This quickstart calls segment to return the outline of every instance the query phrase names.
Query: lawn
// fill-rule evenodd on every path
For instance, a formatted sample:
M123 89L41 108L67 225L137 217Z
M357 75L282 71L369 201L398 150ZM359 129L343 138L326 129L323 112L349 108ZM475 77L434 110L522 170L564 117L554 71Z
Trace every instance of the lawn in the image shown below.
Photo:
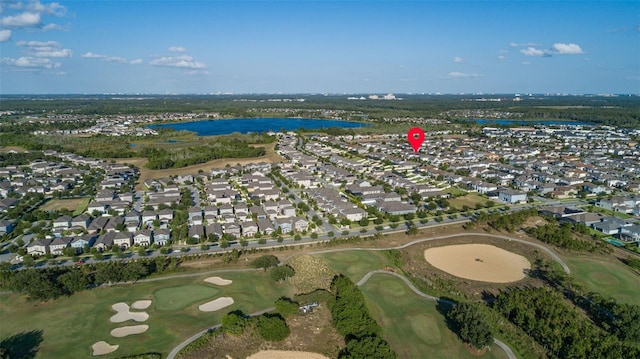
M85 211L90 200L90 198L85 198L63 199L52 199L43 204L39 209L45 211L67 209L74 212L73 215L79 215Z
M467 206L471 209L475 209L476 204L479 203L483 206L485 205L488 199L482 196L477 193L468 193L466 195L450 199L449 202L450 206L461 210L465 204Z
M462 342L446 325L443 315L437 310L435 302L418 296L405 285L400 279L384 274L377 274L370 278L361 288L373 316L383 329L383 335L400 358L479 358L467 351ZM481 358L506 358L506 354L494 344Z
M640 304L640 276L635 273L625 265L613 257L609 256L601 258L586 256L563 256L571 271L571 275L575 278L577 282L585 286L588 290L597 292L606 297L611 296L621 303Z
M220 323L222 316L230 311L238 309L246 313L251 313L272 306L276 299L284 295L292 295L289 285L276 285L264 272L226 272L221 277L233 280L231 285L219 287L203 282L206 277L178 278L151 282L96 288L48 302L28 302L23 297L11 294L0 296L0 339L32 331L42 331L42 341L39 346L36 358L85 358L91 356L91 345L100 340L121 346L115 352L100 358L115 358L148 352L159 352L165 355L182 340L207 327ZM115 312L110 307L117 302L131 303L149 298L154 301L146 311L150 318L144 323L128 322L116 324L108 320ZM198 305L216 297L221 296L231 296L236 303L218 312L205 313L198 310ZM109 333L113 329L124 325L149 324L149 330L145 333L122 338L114 338ZM169 295L174 295L181 302L174 307L183 309L170 310L165 304ZM179 291L198 294L211 293L213 297L196 300Z
M217 297L221 291L213 286L209 286L197 284L190 284L181 286L159 289L154 293L154 297L156 300L156 309L160 311L175 311L183 309L194 303L198 302L202 303L208 299Z
M337 252L319 254L315 255L326 262L334 271L341 273L349 277L352 281L357 282L367 273L373 270L378 270L390 265L389 261L381 251L353 250Z

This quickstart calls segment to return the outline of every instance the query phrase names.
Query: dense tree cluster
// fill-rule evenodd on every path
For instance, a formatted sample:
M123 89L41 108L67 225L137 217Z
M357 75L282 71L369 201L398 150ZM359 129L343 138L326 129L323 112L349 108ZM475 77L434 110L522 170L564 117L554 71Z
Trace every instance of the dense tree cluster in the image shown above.
M513 231L524 224L526 220L537 215L538 213L537 209L533 208L532 209L528 209L505 214L498 213L494 213L485 217L488 224L493 228L497 230L505 230L509 232ZM485 219L483 218L478 220Z
M335 296L328 304L331 311L334 325L337 331L347 339L347 346L340 355L340 358L377 358L381 359L392 358L397 358L397 354L391 349L389 345L380 335L381 330L378 324L369 314L363 294L357 286L347 277L342 275L334 277L331 287L331 291Z
M493 305L495 309L533 338L548 351L548 355L553 358L635 358L640 357L640 348L637 343L631 343L627 341L621 341L614 335L609 334L599 328L586 319L577 311L566 303L559 293L543 288L519 288L510 290L499 295Z
M145 277L152 273L164 270L167 261L166 257L157 257L153 259L141 259L129 262L115 261L110 261L93 264L86 264L82 267L72 266L62 266L43 268L28 268L13 271L6 269L0 270L0 286L18 293L23 293L35 300L43 300L54 299L63 295L69 295L88 288L105 284L112 284L125 281L136 281Z
M446 315L454 330L463 341L478 349L482 349L489 346L493 343L493 332L488 319L479 308L477 304L466 303L462 302L454 306Z
M142 150L142 154L148 159L146 166L151 169L156 169L179 168L207 162L215 159L226 158L249 158L262 156L266 153L264 148L251 146L246 142L227 139L218 139L201 146L185 148L168 149L155 147L147 147Z
M527 233L533 237L543 242L563 248L579 251L585 251L594 252L606 247L603 242L578 239L575 237L574 232L579 233L585 233L584 229L584 225L573 225L569 223L560 224L553 222L537 227L527 229Z
M279 260L276 256L272 255L264 255L259 257L252 261L251 265L255 268L260 268L265 270L271 267L275 267L279 264Z
M270 341L281 341L288 337L290 333L290 330L282 316L278 314L263 314L257 318L256 328L261 337L265 340Z

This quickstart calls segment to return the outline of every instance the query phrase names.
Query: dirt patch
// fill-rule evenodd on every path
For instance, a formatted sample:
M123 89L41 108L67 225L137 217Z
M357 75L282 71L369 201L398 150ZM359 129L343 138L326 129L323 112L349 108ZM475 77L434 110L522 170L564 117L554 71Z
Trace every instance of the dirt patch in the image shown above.
M228 306L232 305L234 302L233 298L229 297L221 297L206 303L199 306L199 310L205 312L210 312L219 310Z
M148 308L152 303L152 301L150 300L141 300L134 302L131 307L133 309L140 310L144 310Z
M267 351L261 351L246 358L249 359L330 359L320 354L307 352L289 351L265 350Z
M119 348L119 345L111 345L104 341L100 341L95 343L92 345L93 356L98 356L108 354L113 352Z
M525 272L531 268L529 261L524 257L497 247L485 244L464 244L430 248L424 252L425 259L432 265L437 268L458 277L469 279L477 281L496 283L507 283L517 281L522 279L526 276Z
M127 326L113 329L110 333L112 336L117 337L125 337L129 335L139 334L143 333L147 331L149 327L148 325L138 325L136 326Z
M224 279L220 277L209 277L204 280L205 282L210 283L215 285L224 286L232 284L232 280L230 280Z
M112 309L118 312L109 319L113 323L119 323L131 320L139 322L143 322L147 320L149 316L146 312L130 312L128 304L122 302L116 303L112 305Z
M319 307L314 308L313 312L303 315L295 315L285 319L292 333L283 342L266 342L262 340L257 332L248 327L242 335L237 336L221 333L210 336L207 343L200 348L186 355L179 355L178 358L198 359L203 358L222 359L235 358L246 358L261 351L274 350L292 352L296 354L304 352L318 353L324 356L319 358L337 358L340 351L345 346L343 337L333 328L331 314L323 301ZM307 358L302 356L296 356L293 358Z

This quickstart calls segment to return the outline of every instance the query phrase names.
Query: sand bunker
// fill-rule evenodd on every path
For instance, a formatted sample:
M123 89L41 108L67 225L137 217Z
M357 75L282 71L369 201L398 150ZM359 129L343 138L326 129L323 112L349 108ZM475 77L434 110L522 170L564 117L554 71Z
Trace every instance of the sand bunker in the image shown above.
M94 356L96 356L108 354L113 352L119 348L119 345L111 345L104 341L99 341L92 345L93 355Z
M205 279L205 282L217 285L223 286L228 285L232 283L232 280L222 279L224 278L218 277L210 277Z
M150 300L141 300L134 302L131 307L132 308L138 310L143 310L148 308L152 303L152 301Z
M229 297L221 297L206 303L199 306L199 310L201 311L208 312L216 311L225 307L232 305L234 302L233 298Z
M143 333L148 330L149 326L147 325L138 325L134 326L127 326L113 329L110 334L115 337L124 337L130 335L139 334Z
M328 359L327 357L317 353L306 352L290 351L264 350L266 351L261 351L246 358L249 359Z
M128 320L131 320L139 322L143 322L147 320L149 316L146 312L130 312L128 304L121 302L112 305L112 309L119 313L114 315L109 319L113 323L119 323L124 322Z
M529 261L524 257L491 245L481 244L466 244L462 245L455 245L432 248L425 250L424 254L425 258L430 264L439 269L455 276L476 281L499 283L507 283L517 281L525 277L525 270L532 268Z

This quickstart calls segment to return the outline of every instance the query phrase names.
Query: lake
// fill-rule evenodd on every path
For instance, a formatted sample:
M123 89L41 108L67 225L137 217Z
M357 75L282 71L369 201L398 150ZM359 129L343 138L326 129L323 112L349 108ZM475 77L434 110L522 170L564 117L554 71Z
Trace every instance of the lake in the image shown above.
M183 130L195 132L199 136L209 136L230 134L235 132L240 133L279 131L283 130L287 131L296 130L303 128L308 129L319 129L332 127L349 128L356 128L368 126L366 123L334 120L306 119L298 118L240 118L236 119L210 120L152 125L148 127L157 129L162 128L171 128L175 130Z
M500 125L504 126L513 125L544 125L548 126L553 125L558 125L581 126L593 126L593 123L574 121L552 120L547 121L533 120L529 121L525 120L500 120L478 119L474 119L470 120L478 124L483 125Z

